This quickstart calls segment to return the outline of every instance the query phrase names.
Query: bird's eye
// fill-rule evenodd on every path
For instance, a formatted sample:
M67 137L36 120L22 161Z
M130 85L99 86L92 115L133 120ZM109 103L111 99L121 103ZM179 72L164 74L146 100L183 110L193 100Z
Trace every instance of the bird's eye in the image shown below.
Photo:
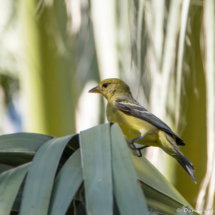
M102 86L105 88L108 86L107 82L106 84L105 82Z

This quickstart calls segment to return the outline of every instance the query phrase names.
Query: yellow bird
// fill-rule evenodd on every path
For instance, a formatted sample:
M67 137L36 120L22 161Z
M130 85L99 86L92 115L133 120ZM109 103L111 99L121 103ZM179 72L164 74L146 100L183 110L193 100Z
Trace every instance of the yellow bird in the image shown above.
M185 145L183 140L178 137L164 122L141 106L132 96L129 86L120 79L107 79L102 81L95 87L90 90L89 93L100 93L106 98L108 102L106 112L108 121L112 123L118 123L122 131L126 137L128 141L132 144L134 150L138 150L140 154L139 153L140 158L142 155L140 150L147 147L152 146L159 147L165 151L169 155L176 159L187 172L191 177L196 184L197 182L194 173L194 168L192 164L180 151L177 145ZM135 147L134 142L145 146L138 148Z

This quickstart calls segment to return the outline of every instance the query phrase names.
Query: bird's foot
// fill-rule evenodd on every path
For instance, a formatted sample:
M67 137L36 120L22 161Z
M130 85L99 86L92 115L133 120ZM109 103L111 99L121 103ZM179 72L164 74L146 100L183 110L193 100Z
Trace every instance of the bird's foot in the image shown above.
M141 136L138 137L130 141L130 143L133 147L130 146L131 149L133 150L137 150L136 146L134 145L134 141L135 142L143 137Z
M134 145L135 144L130 142L131 146L128 147L132 150L137 150L136 146Z
M150 146L145 145L147 146L145 146L137 148L134 144L134 142L138 141L140 139L144 137L142 136L140 136L130 141L130 144L133 145L129 147L131 148L129 149L136 150L140 153L136 155L139 157L142 157L142 153L141 150Z
M136 156L141 157L142 157L142 153L141 150L146 148L150 146L145 145L145 146L137 148L135 149L140 153Z

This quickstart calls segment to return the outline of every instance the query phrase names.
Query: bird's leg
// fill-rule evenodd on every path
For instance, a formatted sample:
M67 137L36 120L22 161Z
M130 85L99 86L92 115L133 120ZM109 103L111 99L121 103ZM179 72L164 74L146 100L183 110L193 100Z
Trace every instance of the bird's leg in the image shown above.
M137 150L139 153L140 154L136 156L141 157L142 157L142 155L141 150L148 147L149 146L145 146L137 148L136 147L134 144L134 142L135 142L142 138L146 135L147 132L144 130L142 130L140 131L141 135L140 136L130 141L130 142L133 147L134 148L130 147L132 150Z
M144 137L142 135L130 141L130 143L133 147L134 148L130 147L132 150L137 150L136 145L135 147L134 142L138 141L140 139Z
M145 146L137 148L136 149L139 153L140 154L136 156L141 157L142 157L142 153L141 150L146 148L150 146L146 145Z

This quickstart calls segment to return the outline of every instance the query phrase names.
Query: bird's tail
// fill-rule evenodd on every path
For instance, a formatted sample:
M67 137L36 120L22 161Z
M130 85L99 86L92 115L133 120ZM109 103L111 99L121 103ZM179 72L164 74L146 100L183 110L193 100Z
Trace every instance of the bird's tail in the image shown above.
M197 183L196 179L194 174L195 170L193 166L193 165L189 159L184 156L176 145L175 143L174 145L174 139L164 132L163 131L163 136L165 136L165 138L170 144L173 147L174 151L175 152L170 153L170 149L168 149L168 151L163 148L165 147L162 147L164 151L165 151L171 156L175 158L185 170L190 176L194 182L195 183Z
M190 176L194 182L195 183L197 183L194 173L195 170L190 160L186 158L183 154L181 154L181 158L177 159L177 160L186 171Z

